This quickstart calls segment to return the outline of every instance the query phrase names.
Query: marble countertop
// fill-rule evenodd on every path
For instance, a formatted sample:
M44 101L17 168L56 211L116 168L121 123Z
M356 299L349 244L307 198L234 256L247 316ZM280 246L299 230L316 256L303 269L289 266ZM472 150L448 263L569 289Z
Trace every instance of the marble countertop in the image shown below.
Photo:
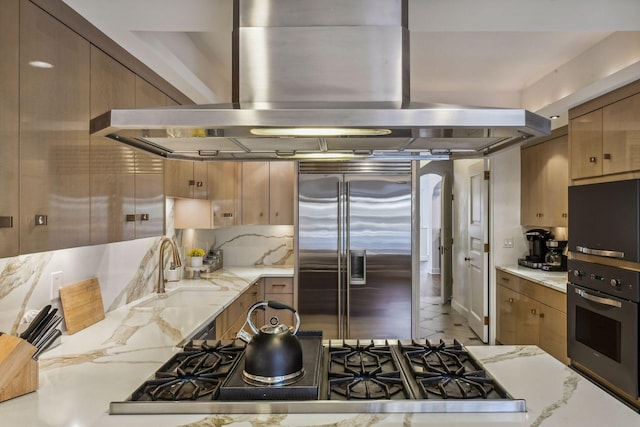
M547 271L529 268L517 265L510 265L508 266L498 266L497 269L513 274L520 277L540 284L559 291L566 293L566 287L568 279L568 272Z
M124 400L144 381L179 349L175 345L221 311L261 276L292 276L292 269L274 268L230 268L218 271L206 280L179 282L178 286L225 286L228 290L220 291L220 301L210 307L172 308L137 308L138 301L109 312L104 320L71 336L64 335L61 345L45 353L40 360L40 387L35 392L0 403L0 418L3 426L30 426L117 427L234 426L260 425L305 426L392 426L424 425L457 426L474 425L535 426L639 425L640 416L581 376L535 346L473 346L468 348L515 398L526 399L527 413L445 414L293 414L289 415L253 414L230 415L226 414L150 415L108 415L109 402Z

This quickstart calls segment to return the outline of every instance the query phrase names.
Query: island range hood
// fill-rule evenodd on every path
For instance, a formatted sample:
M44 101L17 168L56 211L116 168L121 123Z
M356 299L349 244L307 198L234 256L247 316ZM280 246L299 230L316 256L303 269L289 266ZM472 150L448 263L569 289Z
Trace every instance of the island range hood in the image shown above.
M222 160L331 158L410 159L478 155L532 137L549 135L550 120L522 109L483 108L414 103L409 100L409 40L407 0L234 0L233 61L232 103L137 109L116 109L91 120L91 134L105 136L169 159Z

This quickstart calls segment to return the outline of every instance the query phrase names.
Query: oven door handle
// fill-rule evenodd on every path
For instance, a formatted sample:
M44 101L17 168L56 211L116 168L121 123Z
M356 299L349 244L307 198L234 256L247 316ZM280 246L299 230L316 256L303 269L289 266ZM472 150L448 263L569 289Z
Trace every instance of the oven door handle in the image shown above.
M622 306L621 302L607 298L604 298L589 294L583 290L579 289L575 289L575 292L581 297L590 301L601 304L614 307L621 308Z
M576 251L585 254L600 256L607 257L618 258L623 259L625 255L624 252L610 250L596 249L580 246L576 246Z

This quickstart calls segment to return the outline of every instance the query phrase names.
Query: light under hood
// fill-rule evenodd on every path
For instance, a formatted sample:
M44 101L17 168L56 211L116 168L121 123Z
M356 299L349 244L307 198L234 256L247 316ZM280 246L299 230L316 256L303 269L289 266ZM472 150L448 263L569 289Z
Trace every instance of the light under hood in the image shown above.
M505 144L550 133L550 120L522 109L478 108L411 103L409 99L409 42L407 0L235 0L233 44L233 103L144 109L117 109L91 120L91 134L103 135L166 158L202 160L232 159L333 158L363 157L416 159L460 153L477 155ZM381 135L326 135L324 130L337 128L370 130ZM317 128L310 136L292 137L290 128ZM284 136L264 136L255 134L264 129Z

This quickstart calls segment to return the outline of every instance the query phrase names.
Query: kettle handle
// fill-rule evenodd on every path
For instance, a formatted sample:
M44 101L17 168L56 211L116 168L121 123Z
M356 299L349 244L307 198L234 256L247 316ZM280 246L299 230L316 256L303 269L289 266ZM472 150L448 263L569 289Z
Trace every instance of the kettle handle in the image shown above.
M254 310L259 309L264 310L266 306L276 309L280 309L287 310L293 312L296 319L296 325L293 331L294 336L296 334L300 326L300 317L296 309L292 307L282 303L275 301L269 300L271 301L263 301L255 303L249 310L247 316L247 322L252 331L256 334L258 334L259 330L252 321L251 316Z

